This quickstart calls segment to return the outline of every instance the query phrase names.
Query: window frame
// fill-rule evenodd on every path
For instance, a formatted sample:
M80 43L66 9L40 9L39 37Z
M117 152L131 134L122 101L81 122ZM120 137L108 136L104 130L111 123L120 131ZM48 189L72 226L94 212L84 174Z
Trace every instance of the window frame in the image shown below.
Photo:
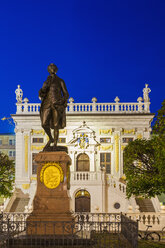
M32 143L39 144L43 144L44 142L44 138L42 137L32 137ZM39 139L37 140L42 139L42 142L36 141L33 140L35 139Z
M100 166L101 168L105 168L106 174L111 174L112 173L111 169L112 171L111 165L112 167L112 157L111 152L101 152L100 154ZM110 160L109 158L110 161L107 161L107 155L111 156L110 157ZM103 156L104 154L104 161L101 161L102 160L101 156Z
M89 172L90 170L90 158L88 154L86 153L79 153L76 159L76 172L82 172L84 171ZM85 170L79 169L82 167L84 169L86 166L87 170ZM88 159L79 159L84 156Z
M9 139L8 145L9 144L10 146L14 146L15 144L15 139Z
M11 150L9 150L8 155L9 157L13 157L13 151ZM10 155L10 153L11 153L11 154Z
M102 143L107 144L108 144L112 143L111 138L112 137L100 137L100 142L102 145ZM111 142L101 141L101 140L102 138L104 140L109 139L110 141Z
M135 137L122 137L122 142L123 144L127 144L135 139L133 138ZM124 142L123 139L132 139L127 142Z

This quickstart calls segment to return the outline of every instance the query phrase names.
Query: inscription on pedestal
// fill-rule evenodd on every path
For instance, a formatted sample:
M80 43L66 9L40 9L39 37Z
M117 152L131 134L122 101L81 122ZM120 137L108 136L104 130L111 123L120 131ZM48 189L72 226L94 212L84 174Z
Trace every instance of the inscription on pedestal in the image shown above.
M40 181L43 182L46 187L50 189L54 189L58 187L61 181L62 182L63 182L64 176L64 174L60 164L56 163L46 163L42 168L41 172L40 173Z

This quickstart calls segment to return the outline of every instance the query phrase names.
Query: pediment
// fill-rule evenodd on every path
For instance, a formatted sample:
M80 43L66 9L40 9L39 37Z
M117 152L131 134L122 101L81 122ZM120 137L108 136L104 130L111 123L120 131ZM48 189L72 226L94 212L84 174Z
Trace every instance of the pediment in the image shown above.
M71 146L76 146L80 148L81 149L86 149L90 146L98 146L99 144L95 139L95 131L91 129L91 128L87 126L85 120L82 125L79 127L73 130L73 139L67 144Z

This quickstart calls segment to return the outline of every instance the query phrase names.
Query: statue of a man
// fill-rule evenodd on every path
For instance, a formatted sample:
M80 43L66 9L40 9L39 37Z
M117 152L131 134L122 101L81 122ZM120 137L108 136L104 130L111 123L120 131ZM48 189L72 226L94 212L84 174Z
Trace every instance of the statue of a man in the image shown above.
M50 74L45 82L39 92L39 96L42 101L40 111L41 124L42 126L49 138L48 142L44 148L45 151L50 149L51 142L52 143L54 143L53 147L53 151L57 149L57 144L59 133L59 129L63 129L66 125L66 118L65 109L67 106L67 101L69 97L69 95L64 81L56 75L58 69L56 65L52 63L48 66L48 71ZM53 138L51 133L51 129L55 130L54 131L54 138Z

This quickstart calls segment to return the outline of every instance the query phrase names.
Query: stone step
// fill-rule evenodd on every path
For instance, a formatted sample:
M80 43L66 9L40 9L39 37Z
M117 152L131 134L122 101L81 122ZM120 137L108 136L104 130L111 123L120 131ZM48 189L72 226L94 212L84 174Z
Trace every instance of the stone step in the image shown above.
M29 202L29 198L21 198L17 197L14 201L10 209L10 212L24 212L25 208L25 206L27 206Z
M152 202L151 199L146 198L148 199L140 198L136 198L136 202L138 206L139 204L139 208L140 212L155 212L155 210Z

